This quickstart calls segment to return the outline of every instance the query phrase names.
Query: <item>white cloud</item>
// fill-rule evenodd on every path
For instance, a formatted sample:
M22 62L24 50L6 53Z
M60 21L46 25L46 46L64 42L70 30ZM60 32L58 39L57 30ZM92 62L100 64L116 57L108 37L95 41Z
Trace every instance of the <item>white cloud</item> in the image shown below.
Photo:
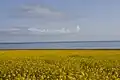
M7 32L12 31L19 31L21 29L15 28L11 28L9 29L0 29L0 31L9 31Z
M28 28L28 30L34 33L39 33L37 34L46 33L50 34L49 33L51 34L62 33L70 33L70 30L68 29L63 28L61 29L45 29L33 28Z
M59 35L64 36L65 34L68 35L78 33L77 30L76 26L74 29L64 28L66 27L60 28L54 28L50 29L46 28L42 28L30 27L24 27L26 28L22 27L24 28L16 27L18 28L11 28L7 29L9 28L5 29L0 29L0 33L4 33L8 36L9 35L14 35L12 36L17 35L21 36L26 35L49 35L47 36L52 35Z

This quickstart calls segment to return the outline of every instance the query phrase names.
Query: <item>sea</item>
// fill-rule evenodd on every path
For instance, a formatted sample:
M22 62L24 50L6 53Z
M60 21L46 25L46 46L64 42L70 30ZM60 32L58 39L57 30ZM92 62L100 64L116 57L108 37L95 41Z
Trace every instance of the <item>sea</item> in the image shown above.
M66 41L64 42L19 42L13 43L15 42L9 43L0 43L0 49L120 49L120 41Z

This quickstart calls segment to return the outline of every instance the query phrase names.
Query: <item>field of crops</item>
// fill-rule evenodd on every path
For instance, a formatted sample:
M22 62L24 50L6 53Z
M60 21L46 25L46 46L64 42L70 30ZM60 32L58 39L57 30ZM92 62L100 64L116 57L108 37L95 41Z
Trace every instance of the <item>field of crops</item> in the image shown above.
M0 53L0 80L120 80L120 50L1 50Z

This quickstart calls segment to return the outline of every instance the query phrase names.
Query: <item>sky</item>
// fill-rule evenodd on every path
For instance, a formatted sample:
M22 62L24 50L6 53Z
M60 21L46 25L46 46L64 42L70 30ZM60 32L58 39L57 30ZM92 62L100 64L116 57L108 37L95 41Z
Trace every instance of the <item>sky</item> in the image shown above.
M0 3L0 42L29 42L34 41L32 42L49 41L94 41L99 40L97 41L106 40L120 40L120 13L120 0L1 0ZM38 30L42 29L55 30L60 30L63 28L71 30L68 34L66 31L64 33L58 32L54 32L50 33L48 32L42 33ZM80 27L80 31L78 33L76 30L77 25L81 26ZM29 29L35 29L31 31ZM37 30L39 31L34 31Z

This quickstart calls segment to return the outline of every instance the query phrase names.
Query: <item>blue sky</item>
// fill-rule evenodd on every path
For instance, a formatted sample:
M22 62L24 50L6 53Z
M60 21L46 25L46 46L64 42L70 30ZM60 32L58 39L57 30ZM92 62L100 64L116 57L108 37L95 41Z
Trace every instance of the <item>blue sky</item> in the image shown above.
M120 2L119 0L2 0L4 1L0 1L0 42L13 41L20 41L18 42L25 41L61 41L66 40L64 41L73 40L120 40L120 30L119 32L120 26L120 4L119 6ZM32 34L35 32L32 32L28 31L28 28L34 28L38 29L38 28L54 29L69 28L71 32L67 34L63 34L55 32L56 33L40 34L42 33ZM72 31L77 28L75 27L79 24L81 29L79 33ZM14 33L11 29L15 28L16 28L20 30L20 32Z

